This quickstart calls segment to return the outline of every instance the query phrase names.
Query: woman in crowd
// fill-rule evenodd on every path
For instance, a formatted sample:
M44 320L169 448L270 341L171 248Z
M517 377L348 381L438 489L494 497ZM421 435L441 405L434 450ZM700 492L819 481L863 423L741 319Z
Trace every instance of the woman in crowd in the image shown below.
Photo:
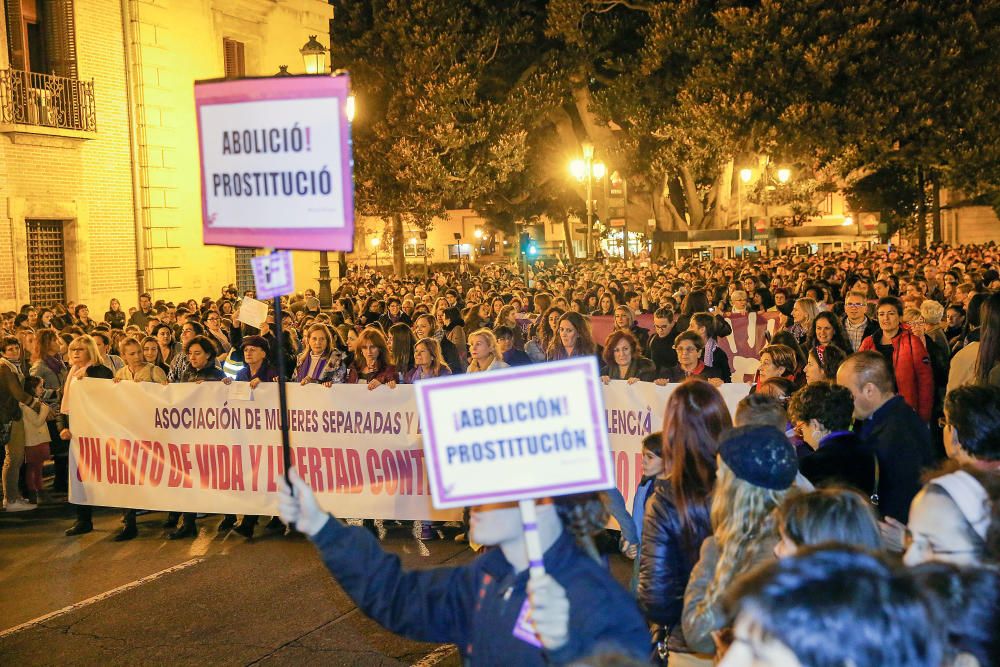
M718 345L718 337L731 334L731 328L724 318L705 312L698 312L691 316L689 330L695 332L702 338L704 352L701 358L706 367L717 370L722 383L732 382L728 356Z
M93 330L97 323L89 317L89 308L83 304L78 304L74 309L74 325L80 328L85 333L89 333Z
M605 292L599 298L597 311L591 314L595 316L613 316L616 303L613 293L609 292Z
M514 334L513 345L514 349L525 351L525 341L524 334L515 316L516 314L513 307L507 306L503 306L495 316L493 327L495 329L501 326L506 326L511 328ZM543 356L542 360L544 360L544 348L542 348L543 352ZM539 319L540 322L544 314Z
M603 363L601 373L603 382L607 384L612 380L626 380L629 385L638 381L651 382L656 379L656 368L654 363L649 359L641 355L637 340L629 331L616 330L609 335L604 345Z
M262 382L272 382L278 380L278 372L268 358L270 344L263 336L247 336L242 339L241 344L244 361L243 367L239 369L235 378L239 382L249 382L251 389L255 388Z
M689 648L700 654L712 654L715 649L711 632L722 628L726 621L722 602L736 576L759 563L772 558L778 536L774 511L792 492L798 470L795 450L783 433L774 427L737 427L724 435L720 441L717 475L711 507L712 534L702 545L699 559L692 572L685 594L682 621L683 635Z
M877 518L869 499L853 490L836 487L827 487L803 494L788 497L777 511L777 521L780 539L773 552L777 558L788 558L808 547L835 544L860 548L875 553L881 552L883 547Z
M305 350L298 357L293 377L296 381L303 385L311 383L344 382L347 373L346 369L342 363L343 351L337 347L340 338L335 339L329 327L323 324L313 324L307 329Z
M546 356L548 360L557 360L598 354L597 347L593 340L589 321L579 314L574 312L566 312L559 317L555 335L549 344Z
M219 357L223 356L229 353L232 348L229 338L229 334L223 327L223 320L221 315L215 311L209 311L204 317L202 321L206 329L205 334L213 343L219 351Z
M620 305L615 307L614 320L614 327L616 331L626 331L632 334L637 342L637 349L644 350L648 344L649 336L649 331L636 323L634 314L628 306L624 305Z
M491 330L483 328L476 331L469 335L469 341L470 363L467 369L468 373L496 370L510 367L502 359L497 351L497 339Z
M174 340L174 332L172 327L167 324L158 324L153 331L153 335L156 339L159 347L160 355L164 363L169 367L171 367L179 355L183 354L182 346Z
M677 365L660 372L660 376L655 380L656 384L663 386L670 382L680 382L691 377L701 378L717 386L723 383L720 370L716 368L706 366L702 359L703 353L703 338L693 331L684 331L677 336L674 343L674 347L678 360Z
M551 306L538 318L533 327L533 334L525 345L525 351L534 363L545 361L547 352L556 336L556 332L558 328L559 319L566 311L558 306Z
M933 372L927 351L923 343L901 321L903 310L901 302L895 297L885 297L880 299L877 308L877 315L880 329L877 333L864 339L858 351L877 351L885 357L895 377L897 391L925 422L929 423L932 418L935 386Z
M75 390L77 381L85 377L105 379L114 379L111 371L100 363L96 344L91 336L83 335L74 340L69 347L69 360L70 366L63 389L58 422L60 439L68 442L72 440L70 417L70 394ZM92 519L92 507L88 505L76 505L76 522L64 532L68 537L91 532L93 528Z
M439 342L433 338L427 337L421 339L415 344L413 356L414 365L405 380L408 385L420 380L450 375L450 370L442 354Z
M796 376L796 361L794 350L784 345L770 345L763 348L760 353L760 364L756 379L751 391L759 390L760 383L771 378L778 377L784 378L794 383Z
M198 334L185 343L184 351L188 364L179 380L180 383L229 382L223 371L216 366L217 351L213 343L208 337ZM197 536L196 512L183 512L181 526L168 534L166 538L173 540ZM216 530L220 533L226 533L236 525L236 515L225 515ZM171 513L164 527L174 527L177 521L177 513Z
M981 309L981 319L980 342L974 368L976 381L981 384L990 384L1000 387L1000 292L996 292L985 300Z
M438 342L441 349L441 353L446 362L451 374L459 374L465 372L457 349L451 341L445 336L443 331L437 327L437 323L434 317L426 312L414 317L413 332L416 339L433 338Z
M162 352L157 338L150 336L144 336L141 341L143 359L148 363L155 365L165 373L169 373L170 368L165 362L162 356Z
M109 303L109 307L104 316L104 321L111 325L112 328L119 329L123 329L126 323L126 315L122 308L118 299L112 298Z
M370 327L365 329L360 333L356 348L354 363L348 371L347 384L366 384L370 391L384 384L391 389L396 387L398 379L396 369L390 362L390 357L385 338L379 329Z
M690 652L680 627L685 589L703 541L711 534L710 505L716 474L716 457L719 437L732 426L729 410L718 391L706 382L694 379L683 382L670 396L665 407L662 456L665 474L656 480L643 523L637 594L640 606L654 631L653 637L661 660L670 652L670 665L683 664Z
M792 324L788 329L800 345L805 344L812 327L812 323L815 318L820 312L814 299L805 297L797 299L791 310Z
M810 327L807 341L804 347L808 350L818 346L826 346L833 345L843 350L852 349L840 319L833 312L825 311L817 314Z
M804 368L804 378L806 383L826 381L832 382L836 380L837 370L846 358L846 353L836 346L832 345L814 347L809 351L806 364Z
M454 346L458 354L463 370L468 366L469 360L467 338L464 328L464 322L461 316L459 309L455 307L447 307L442 311L439 319L445 336Z
M387 342L392 362L396 369L399 383L406 383L409 376L415 368L414 352L416 340L410 327L403 323L397 323L389 327Z

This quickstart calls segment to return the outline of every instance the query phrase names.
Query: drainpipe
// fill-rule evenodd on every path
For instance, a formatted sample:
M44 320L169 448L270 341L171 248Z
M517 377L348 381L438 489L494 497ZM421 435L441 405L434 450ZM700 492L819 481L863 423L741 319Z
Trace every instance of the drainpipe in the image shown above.
M133 19L130 0L121 0L121 9L125 71L125 79L128 115L133 205L134 213L137 295L147 291L146 278L148 240L147 235L146 212L142 205L142 178L140 157L145 145L139 121L141 113L136 104L141 104L142 91L135 87L135 73L141 65L141 53L137 48L134 56L132 51Z

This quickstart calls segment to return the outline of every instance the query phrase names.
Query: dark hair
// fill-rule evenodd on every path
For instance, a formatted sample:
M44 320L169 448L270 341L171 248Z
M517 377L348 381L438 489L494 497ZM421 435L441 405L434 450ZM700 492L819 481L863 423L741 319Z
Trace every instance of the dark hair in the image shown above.
M807 356L805 351L795 338L793 334L787 330L782 330L777 333L771 338L770 345L783 345L792 349L795 354L798 369L803 368L807 360ZM789 369L790 372L796 369Z
M572 354L575 357L593 355L597 348L593 341L591 328L588 320L582 315L572 311L562 313L558 321L558 325L567 320L577 332L577 339ZM559 337L557 325L557 330L549 344L547 358L552 359L562 359L568 357Z
M801 554L773 562L737 581L727 598L730 611L752 618L764 638L773 638L789 649L802 664L812 667L840 667L849 664L853 667L927 667L940 665L943 657L943 637L930 606L911 575L878 556L849 548L807 549Z
M504 325L498 326L493 329L494 334L498 340L499 339L510 340L514 338L514 331L511 327Z
M32 396L33 396L38 385L44 382L43 378L29 374L25 377L24 384L24 388L25 392Z
M196 335L200 336L204 334L205 330L203 325L195 320L192 319L188 321L182 326L190 325L195 333Z
M218 353L214 343L207 337L202 335L201 335L197 335L187 342L184 347L184 353L186 356L192 346L197 345L201 347L209 358L209 364L214 363Z
M818 345L815 334L816 323L822 320L826 321L833 329L833 335L830 344L840 348L842 350L853 349L840 320L834 313L827 311L823 311L818 314L810 324L806 348L810 349Z
M663 435L662 431L656 431L644 437L641 443L643 450L653 453L658 457L663 458Z
M682 315L690 317L699 312L707 312L710 306L706 293L702 290L693 290L683 300L681 306Z
M876 309L885 306L890 306L894 308L899 316L901 317L903 313L903 306L901 301L899 298L892 296L887 296L879 299L877 303Z
M166 328L170 332L172 341L174 338L174 331L171 325L162 323L153 328L152 336L157 337L159 330Z
M789 496L777 510L780 531L798 547L820 545L831 542L865 549L877 552L882 549L881 537L876 518L869 501L858 493L847 488L827 487L804 494Z
M784 405L773 396L758 393L748 395L739 401L736 408L734 422L736 426L773 426L784 432L787 426L787 414Z
M975 366L975 375L977 383L986 384L991 371L1000 363L1000 291L991 295L981 305L980 344Z
M685 547L697 561L696 528L692 519L692 507L698 504L705 504L715 484L718 442L723 433L732 427L730 413L719 391L705 380L690 378L680 384L668 398L664 414L663 439L663 459L670 462L670 481L674 503L679 515Z
M689 330L680 333L675 338L674 343L674 347L676 347L678 343L685 341L689 341L697 348L699 352L703 350L705 346L705 342L698 333Z
M980 665L1000 665L1000 571L994 568L962 568L950 563L930 561L913 567L912 575L924 592L934 600L932 607L938 611L939 626L945 629L952 661L960 653L968 653L974 656Z
M815 358L819 366L827 379L834 382L838 370L840 366L849 355L839 347L833 344L823 346L818 346L811 349L808 356Z
M1000 461L1000 387L989 385L965 385L954 389L948 393L945 399L944 408L950 423L956 430L962 448L977 458L989 461Z
M854 407L853 396L847 388L827 382L814 382L803 387L793 394L788 405L788 412L794 422L807 422L814 419L829 431L847 430L852 423Z

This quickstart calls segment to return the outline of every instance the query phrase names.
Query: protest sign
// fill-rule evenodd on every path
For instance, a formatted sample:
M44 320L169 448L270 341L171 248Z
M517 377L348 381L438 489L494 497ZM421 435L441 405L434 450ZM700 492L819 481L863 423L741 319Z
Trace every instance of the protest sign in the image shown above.
M252 400L234 400L230 387L220 383L166 385L84 379L70 395L74 435L70 451L71 501L82 504L145 509L268 515L277 512L277 481L283 473L276 383L262 383L252 392ZM432 505L413 384L379 388L371 392L363 385L291 385L287 388L294 409L288 411L293 461L324 507L339 517L399 519L453 519L461 517L460 510L435 510ZM600 387L606 411L601 421L611 445L615 481L629 505L641 474L641 439L661 427L665 403L676 385L662 387L642 382L630 385L621 380ZM746 384L732 384L719 388L731 412L750 389ZM553 464L543 460L538 466L548 471Z
M251 261L254 277L255 293L259 299L269 299L286 295L294 292L294 279L291 253L287 251L276 251L266 255L252 258Z
M210 81L195 83L195 100L202 178L203 230L205 244L309 250L352 250L354 217L350 125L346 112L350 86L348 75L332 76L307 76Z
M240 321L256 329L260 329L267 318L268 312L268 308L267 304L251 297L244 297L240 304Z
M416 386L418 411L425 428L424 443L434 505L443 508L537 498L606 489L614 485L607 434L603 421L603 403L596 358L586 357L545 364L421 381Z

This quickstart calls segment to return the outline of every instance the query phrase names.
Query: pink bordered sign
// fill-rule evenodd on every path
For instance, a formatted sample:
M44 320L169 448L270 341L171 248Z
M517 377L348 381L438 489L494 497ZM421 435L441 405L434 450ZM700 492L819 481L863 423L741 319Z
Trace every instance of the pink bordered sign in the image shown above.
M345 74L334 76L294 76L196 82L195 98L202 180L203 231L205 244L309 250L352 250L354 218L350 122L345 111L350 89L349 77Z
M416 397L434 507L445 508L539 498L607 489L614 485L614 473L608 439L597 358L585 357L557 362L420 381L416 383Z

